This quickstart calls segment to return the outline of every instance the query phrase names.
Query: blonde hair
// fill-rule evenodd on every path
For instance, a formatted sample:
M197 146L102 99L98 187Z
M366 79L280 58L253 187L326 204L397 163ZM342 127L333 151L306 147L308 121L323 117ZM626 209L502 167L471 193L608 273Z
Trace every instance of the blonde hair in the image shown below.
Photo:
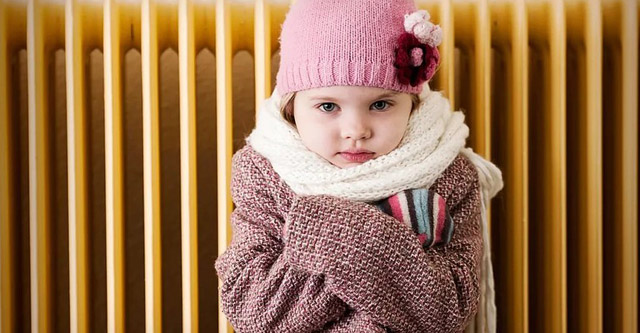
M286 93L282 98L281 103L280 113L283 119L284 119L291 124L295 126L294 112L293 112L295 96L295 92Z
M291 92L284 95L281 100L280 114L286 121L295 126L294 109L294 103L296 92ZM412 103L412 108L411 112L415 111L419 106L420 102L420 98L418 94L410 94L411 99Z

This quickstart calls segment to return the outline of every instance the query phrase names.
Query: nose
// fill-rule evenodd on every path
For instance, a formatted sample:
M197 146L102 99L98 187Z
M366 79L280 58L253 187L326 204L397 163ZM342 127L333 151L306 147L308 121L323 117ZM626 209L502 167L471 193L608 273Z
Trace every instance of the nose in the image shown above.
M370 125L366 115L364 115L359 112L345 112L345 115L342 120L341 133L342 138L346 139L361 140L370 138L372 133Z

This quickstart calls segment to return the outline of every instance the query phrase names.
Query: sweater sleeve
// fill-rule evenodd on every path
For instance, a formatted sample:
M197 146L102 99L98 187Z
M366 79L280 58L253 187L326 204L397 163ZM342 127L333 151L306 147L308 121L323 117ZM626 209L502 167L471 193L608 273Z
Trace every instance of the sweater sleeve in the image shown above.
M480 228L479 194L477 180L469 184L463 197L450 211L456 230L450 243L445 246L424 250L410 230L370 205L326 196L298 197L294 203L285 225L284 256L290 264L314 274L324 274L331 291L357 311L361 311L374 321L388 328L393 332L461 332L469 320L476 312L479 299L479 273L482 244Z
M282 256L283 244L279 235L284 222L275 207L279 205L267 189L271 186L246 157L240 155L233 161L232 196L236 206L231 217L233 235L230 245L216 261L215 268L221 281L220 292L223 312L237 332L310 332L322 329L326 323L337 320L346 310L346 304L329 291L324 276L310 273L292 267Z

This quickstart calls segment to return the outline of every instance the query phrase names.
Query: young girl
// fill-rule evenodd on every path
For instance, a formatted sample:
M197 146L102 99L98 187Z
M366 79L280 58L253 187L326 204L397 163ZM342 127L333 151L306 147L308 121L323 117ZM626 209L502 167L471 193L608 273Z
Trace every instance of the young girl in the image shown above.
M233 156L231 193L236 207L232 215L233 238L227 250L216 260L216 269L222 283L220 290L223 311L237 332L424 332L495 331L495 307L493 303L493 282L484 205L503 187L499 169L464 146L468 131L462 112L452 112L447 99L424 84L432 77L439 60L440 28L430 23L427 11L417 11L411 0L297 0L286 17L281 34L281 60L275 92L262 106L255 129L247 140L247 145Z

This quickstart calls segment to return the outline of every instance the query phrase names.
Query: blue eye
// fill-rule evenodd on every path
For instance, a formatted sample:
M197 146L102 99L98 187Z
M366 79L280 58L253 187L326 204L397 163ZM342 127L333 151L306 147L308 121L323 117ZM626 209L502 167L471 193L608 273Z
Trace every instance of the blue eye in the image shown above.
M336 108L336 104L332 103L323 103L320 105L320 109L325 112L331 112L335 110Z
M375 101L371 106L372 109L377 110L379 111L384 110L389 107L389 103L385 101Z

